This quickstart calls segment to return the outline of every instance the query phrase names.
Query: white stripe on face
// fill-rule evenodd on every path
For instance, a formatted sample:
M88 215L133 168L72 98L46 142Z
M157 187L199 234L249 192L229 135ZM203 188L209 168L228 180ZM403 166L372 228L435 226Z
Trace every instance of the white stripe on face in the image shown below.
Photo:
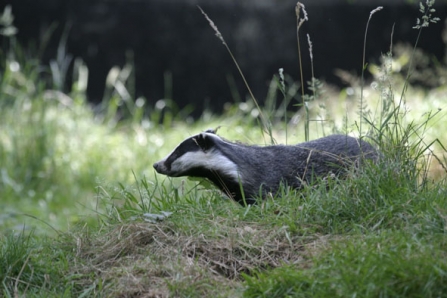
M181 174L189 171L194 169L201 168L214 171L215 172L222 175L228 176L237 181L240 179L237 167L238 166L226 157L221 154L216 150L213 149L206 152L201 151L189 152L184 154L171 163L171 172Z

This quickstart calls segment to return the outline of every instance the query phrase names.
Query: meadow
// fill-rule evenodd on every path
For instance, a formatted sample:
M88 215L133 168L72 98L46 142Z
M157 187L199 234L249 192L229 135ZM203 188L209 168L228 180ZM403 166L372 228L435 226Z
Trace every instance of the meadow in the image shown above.
M133 96L131 64L110 70L103 101L97 106L90 105L86 97L88 68L80 59L70 60L61 41L61 52L46 66L39 59L39 48L24 48L16 41L12 20L4 10L1 33L8 37L1 51L0 107L0 297L398 297L447 297L447 243L446 132L447 84L427 90L410 83L411 76L417 75L415 55L422 55L416 46L398 55L384 54L381 65L359 65L374 76L371 82L352 76L350 88L334 91L314 78L310 80L311 94L304 94L303 83L282 73L274 74L262 107L249 92L244 101L228 103L220 116L205 110L199 119L188 119L189 109L179 109L169 95L155 103ZM278 195L251 206L243 207L227 198L206 181L184 178L168 178L155 173L151 165L166 155L182 140L201 131L220 126L218 134L227 139L250 144L296 143L337 132L363 137L382 151L379 162L349 172L347 178L325 177L299 191L283 188ZM437 20L431 16L434 0L421 5L422 18L414 28L420 32L431 29L424 25ZM439 65L428 70L447 83L446 65ZM64 83L70 69L74 82L67 88Z

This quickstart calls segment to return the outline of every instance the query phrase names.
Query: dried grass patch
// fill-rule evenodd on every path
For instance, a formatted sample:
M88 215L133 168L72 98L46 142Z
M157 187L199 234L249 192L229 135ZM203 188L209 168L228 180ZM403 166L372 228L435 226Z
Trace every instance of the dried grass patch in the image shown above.
M326 241L324 237L307 237L290 235L285 228L273 228L239 222L233 223L223 217L220 221L215 219L203 225L208 229L179 228L175 223L166 221L155 224L149 223L133 223L116 226L95 238L77 238L77 261L73 269L74 273L84 277L77 281L84 288L91 286L93 276L96 283L102 282L104 292L120 297L163 297L180 295L186 291L192 291L197 295L227 296L229 292L235 293L243 289L241 273L249 274L255 270L277 267L286 264L293 264L298 267L305 268L310 266L310 256L325 246Z

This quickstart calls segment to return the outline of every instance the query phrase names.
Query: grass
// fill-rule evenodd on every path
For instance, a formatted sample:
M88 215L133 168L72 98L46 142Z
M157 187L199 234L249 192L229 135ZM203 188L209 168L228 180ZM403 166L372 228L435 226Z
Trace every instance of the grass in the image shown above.
M438 260L445 258L445 237L438 235L427 238L416 237L402 232L394 231L362 236L356 236L348 241L335 242L331 247L330 251L326 250L313 258L314 263L312 267L299 270L290 266L285 266L251 276L247 276L248 290L243 294L247 297L325 297L329 296L344 297L350 296L371 297L443 297L446 291L447 263Z
M445 173L445 138L438 133L445 127L444 99L446 90L442 86L425 92L407 83L409 74L401 74L393 69L400 57L384 56L382 65L369 65L367 69L375 75L374 83L369 86L355 79L349 89L308 98L304 112L286 112L286 107L300 99L299 85L281 72L272 80L265 105L260 107L252 100L227 106L225 113L219 116L206 112L196 122L185 125L187 110L178 112L172 99L152 105L143 98L133 99L130 66L111 71L104 101L95 113L86 101L86 79L89 69L80 61L75 62L72 86L66 90L51 78L65 69L62 46L57 61L48 69L22 50L11 35L3 52L0 86L0 297L124 297L137 296L160 297L325 297L329 296L388 297L443 297L447 291L447 267L446 248L447 212ZM154 174L151 164L165 155L183 139L199 131L220 126L219 134L229 139L251 144L296 143L307 138L300 132L309 131L314 139L337 131L359 135L359 120L362 124L362 136L379 147L383 155L378 164L365 164L360 171L350 171L346 179L327 177L315 185L308 185L300 192L283 188L278 196L245 208L226 198L207 182L183 178L170 179ZM357 104L360 95L363 118L359 119ZM7 22L0 22L4 26L13 26Z

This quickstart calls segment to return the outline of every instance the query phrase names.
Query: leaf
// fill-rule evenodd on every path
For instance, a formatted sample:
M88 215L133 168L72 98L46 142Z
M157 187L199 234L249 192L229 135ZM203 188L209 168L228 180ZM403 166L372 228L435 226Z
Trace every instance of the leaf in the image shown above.
M425 8L423 4L421 3L423 2L419 2L420 10L421 13L425 13Z

